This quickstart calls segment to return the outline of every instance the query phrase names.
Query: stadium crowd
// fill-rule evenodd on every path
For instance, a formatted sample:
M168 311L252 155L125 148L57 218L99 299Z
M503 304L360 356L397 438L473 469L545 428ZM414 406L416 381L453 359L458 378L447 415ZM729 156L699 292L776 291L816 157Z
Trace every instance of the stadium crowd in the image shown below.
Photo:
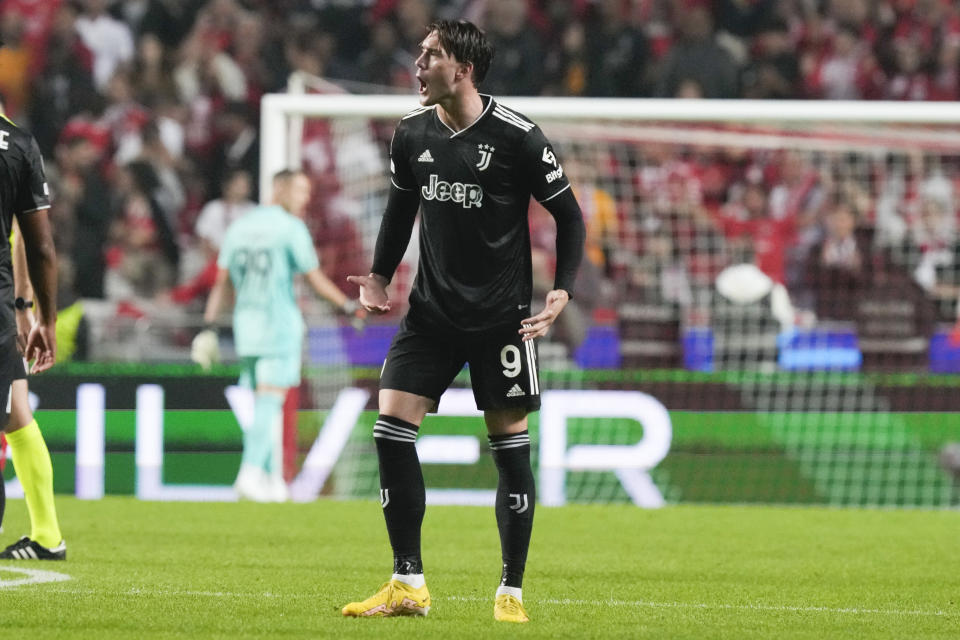
M481 90L502 96L523 95L707 98L953 100L960 98L960 3L943 0L574 0L567 2L533 0L0 0L0 92L7 115L33 132L47 161L62 280L62 306L78 298L133 302L154 300L199 306L209 285L213 261L224 227L257 199L259 102L264 93L284 90L291 72L301 71L354 91L414 93L414 51L433 18L463 16L484 26L497 48L496 61ZM953 320L960 283L955 194L959 171L951 156L869 156L868 167L837 154L711 149L654 143L590 153L573 147L563 153L576 177L591 233L586 276L598 283L590 307L645 296L684 307L696 302L698 284L708 284L722 266L748 253L771 278L787 285L800 307L844 321L844 307L829 299L836 287L868 287L877 272L902 273L939 305L940 320ZM306 216L327 272L342 287L344 275L368 269L362 225L338 199L340 185L323 135L315 137L311 170L317 195ZM550 245L533 216L535 245ZM613 184L603 171L628 176Z

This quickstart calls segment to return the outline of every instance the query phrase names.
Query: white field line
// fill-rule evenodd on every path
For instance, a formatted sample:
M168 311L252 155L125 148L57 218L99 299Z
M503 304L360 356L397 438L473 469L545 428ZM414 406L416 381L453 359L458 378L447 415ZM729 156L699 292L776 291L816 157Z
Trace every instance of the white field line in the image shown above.
M849 607L804 606L749 604L670 602L609 599L604 600L576 599L531 599L527 601L533 605L548 606L588 606L614 608L620 607L635 608L763 611L776 612L848 614L855 615L882 615L928 617L960 617L960 611L892 609ZM186 590L171 590L134 588L120 592L127 596L153 596L246 599L272 599L279 598L293 600L314 599L318 596L310 594L286 594L267 592L241 592ZM55 587L44 590L63 594L94 595L105 593L101 590ZM446 596L440 600L460 602L488 602L492 598L457 596Z
M61 573L51 571L9 566L0 566L0 589L11 588L28 585L55 582L63 582L71 579L71 576ZM3 578L3 574L8 572L25 575L27 577L10 580Z

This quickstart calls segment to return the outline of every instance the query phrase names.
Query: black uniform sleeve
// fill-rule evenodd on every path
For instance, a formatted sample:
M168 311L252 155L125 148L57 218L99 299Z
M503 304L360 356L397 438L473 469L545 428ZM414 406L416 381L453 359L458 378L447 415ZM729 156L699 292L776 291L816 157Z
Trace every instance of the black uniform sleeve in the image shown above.
M391 140L390 151L390 159L391 181L393 186L403 191L416 191L417 186L415 177L410 167L408 158L404 148L404 125L402 121L398 125Z
M14 213L18 214L30 212L50 207L49 190L45 177L42 158L37 143L31 136L24 152L24 169L17 190Z
M394 185L391 188L375 247L374 259L371 272L383 276L390 282L408 246L419 204L419 193L414 190L403 190Z
M557 228L556 241L556 268L554 289L563 289L573 298L573 287L579 267L583 257L586 232L581 210L571 188L568 188L542 203L555 220Z

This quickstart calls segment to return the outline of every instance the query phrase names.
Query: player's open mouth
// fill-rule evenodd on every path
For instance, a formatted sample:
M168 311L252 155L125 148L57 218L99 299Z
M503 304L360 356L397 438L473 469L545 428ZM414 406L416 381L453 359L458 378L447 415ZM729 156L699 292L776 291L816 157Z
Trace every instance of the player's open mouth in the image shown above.
M417 78L419 85L418 93L422 95L422 94L426 93L426 88L427 88L426 84L424 80L420 78Z

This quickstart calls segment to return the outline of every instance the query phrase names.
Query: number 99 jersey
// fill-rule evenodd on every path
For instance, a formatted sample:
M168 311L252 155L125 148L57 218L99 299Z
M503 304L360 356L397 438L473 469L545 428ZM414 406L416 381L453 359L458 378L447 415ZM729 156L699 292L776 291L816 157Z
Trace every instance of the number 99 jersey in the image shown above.
M318 259L307 227L302 221L278 206L259 206L249 211L231 224L226 233L218 258L218 266L229 271L236 295L233 324L237 353L241 356L262 356L300 354L304 329L304 322L294 294L294 275L318 268Z

